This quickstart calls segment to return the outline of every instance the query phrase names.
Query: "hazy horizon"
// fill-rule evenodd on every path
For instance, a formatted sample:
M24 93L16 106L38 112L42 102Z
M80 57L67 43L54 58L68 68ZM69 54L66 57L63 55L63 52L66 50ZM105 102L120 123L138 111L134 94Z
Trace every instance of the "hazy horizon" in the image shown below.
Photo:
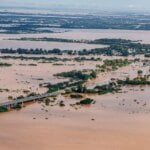
M1 7L16 7L37 8L41 8L56 9L54 8L61 9L84 9L99 10L104 11L102 10L113 11L149 11L150 5L150 1L148 0L139 1L135 0L75 0L77 1L71 0L61 0L63 1L57 0L42 0L44 1L38 0L0 0L1 4Z

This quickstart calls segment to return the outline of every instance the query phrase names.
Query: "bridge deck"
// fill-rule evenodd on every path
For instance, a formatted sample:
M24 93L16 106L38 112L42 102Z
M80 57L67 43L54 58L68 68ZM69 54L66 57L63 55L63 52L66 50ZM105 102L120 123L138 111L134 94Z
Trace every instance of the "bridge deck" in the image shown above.
M38 100L48 97L55 95L56 95L59 93L57 92L53 93L46 93L41 95L37 95L33 96L20 99L18 99L11 101L0 103L0 107L9 107L14 106L21 103L30 102L36 100Z

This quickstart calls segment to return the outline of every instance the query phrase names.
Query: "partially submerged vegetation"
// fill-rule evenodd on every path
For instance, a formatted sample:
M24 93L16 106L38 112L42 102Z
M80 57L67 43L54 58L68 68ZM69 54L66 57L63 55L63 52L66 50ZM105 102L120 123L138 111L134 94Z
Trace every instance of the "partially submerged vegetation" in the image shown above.
M150 53L146 53L145 56L146 57L150 57Z
M64 89L69 89L66 93L70 94L70 97L73 98L80 98L81 95L78 93L85 94L97 94L101 95L104 94L117 92L120 90L120 86L116 83L118 82L109 82L106 84L96 86L92 89L88 89L86 86L86 82L90 79L94 79L96 78L98 73L101 72L117 70L120 67L126 66L131 64L133 61L126 59L116 59L112 60L103 60L104 64L100 66L96 66L100 69L92 70L84 70L80 71L74 70L72 71L59 73L54 75L54 76L58 77L69 78L70 80L65 82L59 83L53 85L49 83L50 84L44 85L49 89L48 92L53 92Z
M148 56L149 55L146 55L150 53L150 44L144 44L137 42L139 41L134 41L123 39L97 39L92 41L82 40L74 40L50 38L44 38L44 40L47 39L51 40L67 42L71 42L75 43L75 42L79 43L94 44L99 44L108 45L105 47L101 48L97 48L89 50L85 49L81 50L66 50L54 49L50 50L38 49L24 49L20 48L16 49L1 49L0 52L6 54L34 54L38 55L40 54L44 55L49 54L61 55L65 54L70 55L98 55L117 56L125 56L141 54ZM27 40L26 37L25 40ZM24 39L19 39L22 40Z
M4 63L0 62L0 67L8 67L12 66L12 64L6 63Z
M56 83L57 84L46 83L42 83L41 82L40 87L48 88L47 93L51 93L55 92L58 94L59 92L64 96L70 97L72 99L81 100L74 105L82 105L93 104L96 102L95 101L89 98L82 99L85 97L92 95L100 95L119 92L121 89L122 84L118 82L114 81L108 81L108 83L102 84L100 83L91 88L89 88L87 83L92 81L92 79L96 79L99 74L107 71L107 72L116 70L120 68L121 67L129 65L134 62L139 60L118 59L106 59L102 61L102 59L98 58L95 60L99 60L101 64L96 66L95 69L71 70L73 71L71 71L58 73L59 74L54 74L54 76L59 78L60 80L60 77L65 79L67 81ZM51 60L56 61L61 59L62 61L67 60L65 61L73 60L69 58L68 59L51 57L50 58L46 57L24 56L2 56L8 59L11 58L15 59L28 60L49 61ZM30 93L30 95L28 91L27 95L28 94L27 96L20 96L16 99L20 99L37 95L36 93ZM64 107L66 104L62 101L61 100L59 104L57 100L57 104L61 107ZM90 59L95 61L94 57L86 58L82 57L81 60L86 60L87 58L87 62ZM44 79L40 78L32 78L34 79L42 81ZM29 63L30 66L35 66L35 64L33 63ZM18 105L15 109L20 109L20 105ZM50 103L46 100L46 104ZM146 62L142 62L145 63L146 65Z
M7 55L9 56L0 56L1 59L17 59L26 60L30 60L41 61L41 63L49 63L61 61L64 62L72 60L68 58L64 58L52 57L45 57L41 56L41 57L27 56L13 56ZM34 67L36 65L35 63ZM29 65L31 65L30 63Z
M125 80L118 80L118 84L127 85L150 85L150 79L149 81L150 74L149 76L141 77L137 77L133 79L128 78Z
M92 89L88 89L85 85L81 85L81 84L76 87L74 87L71 89L73 93L77 93L88 94L98 94L100 95L110 93L117 92L121 89L120 88L115 82L110 82L110 83L102 85L96 86Z
M86 80L96 78L97 74L96 76L96 71L93 70L89 72L79 71L74 70L69 72L64 72L56 74L55 76L60 77L71 78L75 80Z
M113 69L113 71L116 70L121 67L129 65L133 62L132 60L124 59L118 59L110 60L106 59L105 61L104 59L104 64L102 65L98 65L96 66L100 72L112 71Z
M120 88L116 82L109 82L108 84L100 85L97 86L92 89L88 89L86 86L86 84L87 80L91 79L95 79L97 76L97 72L98 74L99 70L88 70L78 71L74 70L72 71L59 73L54 75L58 77L70 78L70 81L62 82L63 83L59 83L52 85L53 84L48 84L45 86L49 89L48 92L53 92L64 89L69 89L66 94L70 94L70 97L73 98L80 98L81 95L78 93L85 94L100 94L98 95L110 93L117 92L121 89ZM132 61L130 61L126 59L125 60L119 59L120 60L114 59L116 60L105 60L103 65L98 67L103 69L109 67L109 71L111 71L115 69L119 69L116 67L120 67L125 66L131 64ZM108 72L108 69L107 70ZM73 81L74 80L76 81Z
M80 94L71 94L70 97L75 99L79 99L84 97Z
M75 81L69 82L71 81L65 81L67 82L63 82L55 84L47 83L39 85L42 87L47 87L48 89L48 91L46 92L51 93L56 92L60 90L63 90L70 87L77 86L78 84L82 84L85 82L83 81Z
M41 41L54 42L59 42L72 43L82 43L87 41L77 40L68 39L54 38L50 38L46 37L40 38L31 38L21 37L23 38L13 39L8 39L11 40L25 41Z
M47 57L46 55L42 56L34 56L26 55L22 55L18 54L20 55L4 55L0 56L1 59L7 59L22 60L30 60L39 61L39 63L53 63L53 65L58 66L64 65L63 62L68 62L72 60L73 61L77 62L90 61L101 61L101 58L89 57L82 57L78 56L80 57L67 58L66 56L63 58L58 57L60 56ZM30 66L37 66L37 64L33 64L34 63L30 64L27 64ZM22 66L26 66L28 65L26 64L22 64L22 63L18 65Z
M93 99L88 98L81 100L81 101L76 103L76 105L89 105L93 103L95 101Z
M5 112L9 111L8 110L6 107L0 107L0 113Z

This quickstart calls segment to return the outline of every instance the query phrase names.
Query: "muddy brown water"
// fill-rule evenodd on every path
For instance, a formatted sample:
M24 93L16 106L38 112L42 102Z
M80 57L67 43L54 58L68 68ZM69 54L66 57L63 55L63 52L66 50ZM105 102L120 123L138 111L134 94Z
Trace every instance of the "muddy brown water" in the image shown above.
M89 150L93 149L98 150L100 149L105 150L142 150L140 149L149 150L150 144L150 120L149 116L150 110L150 101L149 97L150 86L125 86L120 93L101 95L90 95L97 102L89 107L73 107L69 106L78 100L72 100L68 97L59 96L58 101L63 100L66 106L65 107L53 106L45 106L44 103L33 103L32 105L28 105L23 109L1 114L0 115L0 149L5 150L15 150L19 149L24 150L28 149L31 150L40 150L42 149L47 150L51 149L58 150ZM39 88L39 83L50 81L54 83L65 80L53 77L53 74L65 71L70 71L75 69L79 70L86 69L95 68L96 64L101 64L101 62L86 61L81 63L73 62L67 62L62 66L57 66L47 63L42 64L35 61L24 61L9 59L11 60L5 60L1 59L1 62L6 62L14 65L10 67L0 67L0 88L10 89L10 92L2 92L0 96L0 102L5 101L9 95L16 96L23 94L22 89L30 89L30 91L42 93L47 90L43 88ZM148 36L150 31L133 31L101 30L97 33L93 31L85 31L76 30L59 35L58 37L88 39L94 39L98 37L116 37L129 38L135 40L143 40L143 42L150 43ZM99 75L97 79L95 80L88 81L87 85L91 87L104 81L108 81L113 77L126 78L127 76L134 77L137 75L137 70L141 69L145 73L149 70L149 66L143 67L140 62L121 68L119 70ZM5 35L1 37L7 37L16 36L16 35ZM58 34L47 34L50 36L58 36ZM32 63L37 64L37 66L28 66ZM43 78L43 80L36 80L39 78ZM111 57L111 59L115 59L117 57ZM34 35L25 35L29 37ZM27 64L24 66L19 64ZM44 37L47 35L41 35ZM103 57L105 60L107 57ZM23 35L18 35L22 37Z

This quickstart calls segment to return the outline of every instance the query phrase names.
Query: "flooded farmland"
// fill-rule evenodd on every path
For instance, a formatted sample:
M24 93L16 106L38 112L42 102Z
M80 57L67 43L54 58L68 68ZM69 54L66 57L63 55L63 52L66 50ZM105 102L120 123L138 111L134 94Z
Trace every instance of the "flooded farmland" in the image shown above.
M95 103L86 106L74 105L82 99L72 99L70 95L64 94L65 90L55 98L51 97L48 98L49 104L46 103L47 99L41 101L33 102L26 104L20 109L15 109L0 115L1 122L0 125L0 146L2 150L14 150L18 149L27 150L25 149L34 150L48 149L61 150L71 149L88 150L94 149L115 150L135 150L147 149L149 147L150 127L150 121L149 117L150 109L150 101L149 97L150 85L126 85L122 87L120 92L112 92L100 95L98 94L85 93L83 98L89 98L93 99ZM116 56L91 55L85 56L83 60L77 61L76 57L81 57L83 56L57 55L30 55L8 54L1 54L0 62L4 64L7 63L12 65L0 67L0 90L1 88L0 102L12 101L21 96L26 97L28 94L33 93L41 94L47 92L49 88L39 86L40 84L47 83L56 84L62 82L69 81L69 78L55 76L56 73L69 72L73 70L81 71L86 70L96 70L98 65L103 65L106 60L114 60L118 59L125 60L133 60L133 62L125 66L119 67L112 71L109 67L107 71L98 72L96 79L90 79L84 84L89 88L93 88L104 84L108 84L111 80L118 79L126 80L126 78L135 79L138 75L138 71L142 70L142 75L149 75L150 63L150 59L146 58L142 55L130 56L126 57ZM79 43L72 43L32 41L10 41L5 39L24 37L47 37L71 39L87 39L112 38L119 38L135 40L141 40L142 43L150 43L149 37L150 33L149 31L136 31L114 30L72 30L62 33L34 34L20 34L16 35L6 34L1 34L0 48L39 48L48 49L59 48L63 50L68 49L78 50L86 48L87 49L104 47L101 45L94 45ZM55 57L59 59L56 61L52 59L48 62L46 58ZM6 59L4 56L12 56ZM63 102L63 106L59 104ZM39 59L33 59L39 57Z
M150 2L147 0L104 0L29 0L0 0L0 150L150 150Z
M149 38L150 32L150 31L146 31L122 30L111 30L89 29L71 29L58 33L51 33L31 34L1 34L0 39L0 48L11 48L15 49L20 48L28 48L26 49L35 48L41 48L49 50L50 49L58 48L64 50L75 50L90 49L106 47L105 45L77 43L54 42L36 41L25 41L7 40L10 39L14 39L26 37L27 38L44 38L42 37L53 38L71 39L80 40L92 40L106 38L118 38L136 41L140 41L142 43L149 44L150 42Z
M144 43L150 43L149 37L150 31L132 30L115 30L109 29L105 30L99 29L67 29L64 31L63 29L62 32L56 33L52 33L28 34L1 34L0 40L1 39L6 39L26 37L34 38L45 37L59 38L68 39L86 39L91 40L95 39L108 38L119 38L123 39L138 40L143 42Z

